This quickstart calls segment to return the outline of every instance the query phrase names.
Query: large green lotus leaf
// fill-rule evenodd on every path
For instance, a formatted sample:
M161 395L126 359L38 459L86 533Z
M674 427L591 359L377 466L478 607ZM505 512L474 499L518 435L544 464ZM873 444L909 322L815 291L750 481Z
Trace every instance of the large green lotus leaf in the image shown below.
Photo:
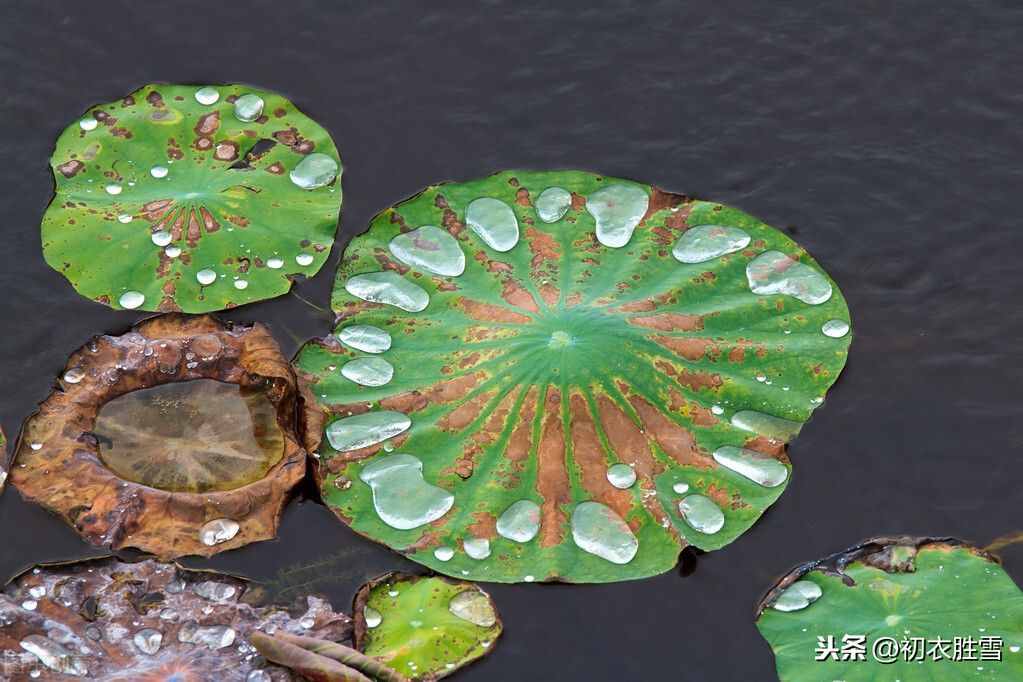
M810 680L842 680L846 682L915 682L977 680L1023 680L1023 594L993 556L951 539L877 538L825 559L801 565L784 577L767 595L758 608L757 626L774 651L781 682L802 682Z
M326 436L319 450L322 491L326 503L351 527L442 573L475 580L604 582L644 577L668 571L688 544L710 551L726 545L747 530L784 489L791 469L783 447L818 405L846 362L850 313L837 287L802 249L778 231L737 209L666 193L648 185L575 171L505 172L472 182L434 186L377 216L366 233L350 242L342 261L332 302L339 319L333 335L304 346L295 362L326 414Z
M490 596L473 584L439 577L428 577L391 573L368 583L361 588L354 601L355 645L362 653L377 659L412 680L432 680L444 677L489 653L502 631L503 626Z
M341 200L339 154L327 131L278 94L243 85L200 86L159 84L145 86L116 102L92 107L59 136L51 160L56 186L54 197L41 222L44 259L67 278L80 294L116 308L202 313L286 294L294 276L313 276L327 259L336 229Z

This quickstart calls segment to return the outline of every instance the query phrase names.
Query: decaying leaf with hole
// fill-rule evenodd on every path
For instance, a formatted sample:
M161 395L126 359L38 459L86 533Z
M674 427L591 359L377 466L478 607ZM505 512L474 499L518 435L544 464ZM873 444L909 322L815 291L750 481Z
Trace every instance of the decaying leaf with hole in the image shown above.
M474 580L604 582L644 577L671 570L684 546L715 550L741 536L783 491L791 471L784 447L820 403L846 362L850 314L837 287L805 251L781 233L739 210L662 191L649 185L582 172L505 172L471 182L434 186L380 214L345 250L332 299L338 325L330 336L307 344L294 362L320 409L307 412L307 448L319 453L318 475L325 502L352 528L442 573Z
M0 593L0 637L4 679L65 680L79 678L138 682L164 680L220 680L224 682L263 682L297 680L287 669L269 664L259 658L246 639L253 631L284 632L332 640L346 639L353 627L348 616L333 611L330 604L316 596L304 596L290 608L254 603L243 579L213 572L189 570L173 564L147 560L131 563L108 557L64 564L41 565L13 579Z
M830 557L798 566L780 580L757 606L757 626L774 651L778 674L782 682L817 680L929 682L986 679L1007 681L1023 679L1023 593L993 556L953 538L874 538Z
M283 506L304 475L307 455L297 440L295 417L298 395L295 375L267 329L260 325L230 325L209 316L193 317L171 314L148 319L121 336L97 336L71 356L55 390L23 426L10 479L21 494L65 518L88 542L113 548L132 547L166 558L188 555L207 555L274 537Z
M45 261L66 277L80 294L115 308L198 313L224 309L288 293L295 276L313 276L325 262L334 239L341 202L340 176L342 171L337 149L326 130L277 93L237 84L208 86L158 84L144 86L118 101L92 107L60 135L50 161L56 184L54 197L41 222Z
M445 677L489 653L504 629L490 595L473 584L440 577L429 577L390 573L367 583L359 590L353 605L355 647L368 656L375 657L411 680L433 680Z

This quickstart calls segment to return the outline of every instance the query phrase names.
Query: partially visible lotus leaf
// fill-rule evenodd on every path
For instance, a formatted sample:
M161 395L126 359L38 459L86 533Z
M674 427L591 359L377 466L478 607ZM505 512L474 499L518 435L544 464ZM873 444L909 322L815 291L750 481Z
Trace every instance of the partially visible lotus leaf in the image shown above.
M71 356L55 390L24 424L10 480L23 496L64 517L88 542L113 548L134 547L165 558L195 554L205 556L275 536L280 514L293 488L305 477L306 453L297 440L295 418L298 394L295 375L267 329L260 325L227 325L210 316L194 317L171 314L148 319L122 336L98 336Z
M930 682L986 679L1023 680L1023 593L992 555L949 538L876 538L822 560L801 565L781 579L760 604L757 611L757 626L774 651L778 674L782 682L814 680Z
M130 682L176 680L219 680L225 682L268 682L294 679L286 669L265 663L244 639L253 631L287 632L335 640L349 637L353 624L346 615L334 612L328 602L314 596L305 596L291 610L276 606L261 606L251 603L247 582L236 577L205 571L188 570L174 564L145 560L131 564L111 557L61 564L41 565L14 578L0 594L0 650L4 650L3 678L13 680L65 680L77 678Z
M473 584L440 577L429 577L390 573L362 586L355 599L353 609L355 647L365 654L381 661L412 680L433 680L445 677L489 653L504 629L490 595Z
M640 578L670 570L687 544L711 551L729 543L747 530L784 489L791 472L784 444L796 435L843 368L849 343L849 311L836 286L805 251L781 233L737 209L671 194L644 184L575 171L505 172L467 183L437 185L381 213L345 250L332 300L338 323L332 336L306 344L295 363L320 407L308 414L309 450L322 432L317 473L325 502L355 530L445 574L474 580L604 582Z
M41 223L44 258L84 296L116 308L198 313L219 310L288 293L294 276L313 276L325 262L334 238L341 201L339 155L328 132L279 94L239 84L208 86L158 84L145 86L117 101L92 107L59 136L51 161L57 189Z

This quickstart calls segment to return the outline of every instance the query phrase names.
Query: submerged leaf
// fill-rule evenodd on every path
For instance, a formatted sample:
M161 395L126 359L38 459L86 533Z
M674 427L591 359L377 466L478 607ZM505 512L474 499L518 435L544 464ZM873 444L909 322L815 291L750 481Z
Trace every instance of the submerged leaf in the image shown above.
M59 386L24 424L10 481L24 496L61 515L91 543L116 548L135 547L166 558L197 554L205 556L275 536L278 518L292 490L304 477L306 454L297 439L294 416L299 396L294 374L267 330L261 326L226 325L209 316L164 315L147 320L122 336L98 336L70 357Z
M1023 593L991 555L951 539L911 538L877 538L825 559L797 567L772 588L758 607L757 627L775 652L778 675L783 682L842 679L848 682L876 682L883 679L916 682L988 679L1023 680Z
M51 160L57 191L41 222L44 256L82 295L116 308L198 313L224 309L287 293L293 276L313 276L325 262L334 238L341 201L339 155L328 133L281 95L242 85L193 86L161 84L145 86L118 101L93 107L59 136Z
M392 573L365 584L357 594L353 608L356 647L365 654L375 658L412 680L431 680L445 677L488 653L501 633L503 627L490 596L475 585L439 577L425 577Z
M442 573L475 580L605 582L653 575L670 569L687 544L707 550L723 547L748 529L783 490L791 471L783 445L796 435L843 368L851 335L831 333L830 320L848 324L849 312L837 287L806 253L786 236L739 210L663 192L648 185L575 171L506 172L472 182L434 186L382 213L346 249L332 299L338 322L332 336L307 344L294 362L322 410L309 412L310 450L324 431L318 470L324 500L346 524ZM370 355L387 361L386 372L355 377L345 368Z

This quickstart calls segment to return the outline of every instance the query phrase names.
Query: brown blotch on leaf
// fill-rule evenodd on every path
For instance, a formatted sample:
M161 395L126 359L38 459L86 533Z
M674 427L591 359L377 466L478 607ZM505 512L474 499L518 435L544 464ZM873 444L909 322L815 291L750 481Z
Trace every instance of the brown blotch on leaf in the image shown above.
M545 398L542 431L537 451L538 467L536 484L537 490L543 499L541 514L540 547L547 548L557 546L564 540L567 518L563 507L571 503L571 492L565 458L565 436L562 423L560 390L551 388Z
M194 128L194 132L201 137L210 137L217 132L220 126L220 116L219 111L214 111L200 117Z
M165 106L164 101L161 94L157 91L153 89L146 97L146 101L151 105L158 108L161 108Z
M77 159L73 159L57 166L58 171L67 178L70 178L74 176L85 168L85 164Z
M276 162L268 166L264 169L271 174L280 175L284 173L285 169L282 163Z
M232 161L238 158L239 148L236 142L228 141L223 141L216 144L214 156L217 160L226 161Z
M648 316L638 316L629 318L628 322L634 325L666 332L679 331L697 331L703 329L703 318L699 315L676 313L662 313Z
M468 298L460 297L457 301L457 305L471 318L483 322L494 322L516 324L527 324L532 320L527 316L500 306L476 301Z

